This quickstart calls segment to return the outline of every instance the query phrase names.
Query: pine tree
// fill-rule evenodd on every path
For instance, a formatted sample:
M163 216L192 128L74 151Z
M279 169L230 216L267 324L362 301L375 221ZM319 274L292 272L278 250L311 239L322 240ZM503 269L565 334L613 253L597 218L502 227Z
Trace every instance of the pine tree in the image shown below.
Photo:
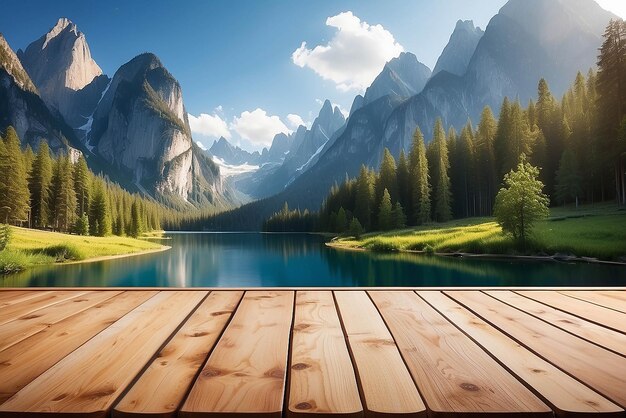
M392 223L394 229L402 229L406 227L406 217L402 206L400 202L396 202L392 210Z
M76 195L74 190L73 175L73 166L69 156L62 156L54 163L52 182L53 218L56 229L66 232L71 230L74 225L76 216Z
M136 201L134 201L131 206L131 217L130 236L136 238L142 233L142 227L140 217L140 211L138 205ZM283 210L279 213L283 218L287 218L289 215L289 209L286 201Z
M411 195L411 209L409 212L417 225L421 225L430 221L431 208L430 197L431 190L429 182L428 162L426 154L426 149L423 136L418 126L413 136L413 141L409 157L409 174L410 178L409 182Z
M401 150L400 155L398 160L397 171L398 198L398 202L404 207L408 207L410 199L409 178L409 167L407 159L404 150Z
M371 206L372 194L372 186L370 182L370 176L366 167L362 165L357 179L354 216L359 220L363 227L368 231L371 227L371 214L372 210Z
M103 181L97 178L93 185L92 196L92 200L89 206L90 211L89 215L90 233L91 235L100 236L105 236L110 234L111 230L110 212L108 200L105 194Z
M378 229L383 231L387 231L393 228L392 209L391 197L389 191L385 188L382 195L379 207L378 216Z
M336 225L336 231L339 233L343 233L347 230L348 224L347 217L345 209L341 206L337 214Z
M28 187L28 179L23 155L21 149L20 141L14 128L9 126L6 131L3 143L3 147L0 151L0 173L2 173L2 180L0 180L0 214L5 222L16 224L26 220L29 214L30 193Z
M88 235L89 233L89 221L88 217L86 213L83 213L81 216L77 217L74 229L74 232L79 235Z
M388 190L392 200L395 201L398 199L398 191L397 182L396 165L395 160L389 150L385 147L383 154L382 163L381 161L377 186L377 197L379 200L382 196L384 188Z
M510 119L511 105L507 96L505 97L501 106L494 141L494 146L495 164L497 171L497 179L502 179L503 175L507 172L506 165L509 143L509 134L511 127Z
M433 199L434 204L433 211L433 218L438 222L444 222L450 220L452 216L451 209L451 186L448 172L449 170L449 161L447 143L441 119L437 118L433 131L433 140L431 144L432 152L432 159Z
M462 217L466 217L475 215L475 203L474 199L475 183L475 165L474 160L475 156L473 134L473 129L469 121L461 132L457 145L457 163L459 166L455 169L459 173L458 180L460 183L457 188L461 194L453 199L460 199L458 205L461 209L461 213Z
M88 212L88 207L90 196L90 185L91 181L87 164L85 159L81 154L74 168L74 186L77 199L77 214L79 217Z
M44 228L49 225L52 217L51 210L51 192L52 170L52 162L48 145L46 141L41 141L38 151L33 162L33 166L29 180L29 186L31 197L31 217L33 226L39 228Z
M476 174L478 189L479 214L482 216L491 215L498 182L494 150L494 140L496 135L497 123L489 106L485 106L482 112L476 136Z
M362 226L358 219L356 217L351 220L349 228L349 234L352 236L356 239L360 239L364 231Z
M575 155L570 149L566 149L562 156L556 176L556 199L564 204L570 200L570 199L575 201L576 208L578 208L578 199L582 192L581 184L582 180L578 168Z

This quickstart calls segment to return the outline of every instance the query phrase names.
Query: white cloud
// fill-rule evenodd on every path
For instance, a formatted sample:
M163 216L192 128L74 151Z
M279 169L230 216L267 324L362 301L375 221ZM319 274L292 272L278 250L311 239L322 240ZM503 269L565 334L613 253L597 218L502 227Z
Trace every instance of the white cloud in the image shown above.
M326 21L326 25L337 29L332 38L326 45L318 45L311 49L307 48L306 42L302 42L301 46L292 53L292 61L302 68L309 67L324 79L333 81L340 91L364 91L371 83L381 70L386 62L400 54L404 49L381 24L371 25L361 20L349 11L330 17Z
M196 143L198 146L200 148L205 151L207 151L207 147L201 142L200 141L196 141Z
M227 123L217 114L211 115L202 113L197 117L191 114L188 114L190 127L192 132L205 136L218 138L222 136L228 139L231 139L231 132L229 131Z
M302 118L302 117L296 114L288 114L287 116L287 120L291 126L292 128L296 129L301 125L307 125Z
M292 131L282 122L278 116L272 115L268 115L266 111L260 108L258 108L253 111L243 111L239 117L234 117L232 122L229 127L239 134L243 138L255 145L270 146L275 135L282 132L288 134Z

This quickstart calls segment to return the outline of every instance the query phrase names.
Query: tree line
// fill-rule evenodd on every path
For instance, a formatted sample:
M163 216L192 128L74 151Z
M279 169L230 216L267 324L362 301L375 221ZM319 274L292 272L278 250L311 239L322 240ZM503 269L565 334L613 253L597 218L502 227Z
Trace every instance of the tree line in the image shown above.
M493 215L496 196L507 174L517 167L523 154L531 166L539 168L538 176L553 205L591 203L613 199L621 206L626 206L626 24L621 20L612 20L607 27L598 62L598 73L590 69L586 77L579 71L571 86L560 100L553 96L545 79L539 80L537 101L531 100L524 108L519 100L503 99L497 121L488 105L483 110L477 127L469 120L459 133L452 126L446 133L441 119L436 119L431 140L426 144L420 128L416 127L408 155L402 150L397 161L386 148L378 171L363 165L358 176L333 186L322 205L315 225L318 230L337 232L354 232L360 230L386 230L468 217ZM295 212L288 215L282 211L273 215L264 225L267 230L289 229L300 222Z
M20 140L14 128L9 126L0 138L0 217L2 223L83 235L105 236L111 234L137 237L144 232L160 229L161 219L167 212L163 207L136 194L132 194L90 171L82 154L75 161L67 154L52 155L46 141L41 141L35 154L29 145L22 151Z

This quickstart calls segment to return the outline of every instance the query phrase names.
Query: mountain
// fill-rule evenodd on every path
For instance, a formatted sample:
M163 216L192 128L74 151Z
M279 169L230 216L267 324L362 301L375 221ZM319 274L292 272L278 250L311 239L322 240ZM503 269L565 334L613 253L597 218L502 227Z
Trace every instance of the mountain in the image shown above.
M43 140L47 141L54 152L71 152L75 154L80 144L73 131L63 120L52 114L40 96L37 88L23 67L17 56L7 43L4 37L0 33L0 134L9 126L13 126L16 130L23 143L30 145L33 149L37 149L39 142Z
M87 117L92 113L109 81L108 77L102 74L101 69L93 59L84 34L78 30L77 26L66 18L60 18L54 27L47 33L37 40L33 42L23 51L19 50L17 55L39 91L41 97L52 111L61 115L70 126L77 128L87 122Z
M445 71L458 76L464 75L471 58L478 44L484 33L480 28L474 26L473 21L469 20L464 21L458 20L454 30L448 42L438 60L432 73L433 76L441 71Z
M286 137L291 139L291 146L284 156L284 161L279 165L266 165L253 174L240 179L235 183L238 189L254 198L263 198L279 192L301 175L310 167L316 163L327 145L331 143L334 135L345 125L345 118L337 106L333 107L330 101L326 100L323 104L318 115L309 129L301 125L297 131ZM280 133L277 137L284 135ZM272 148L276 142L275 138Z
M432 136L432 128L436 118L441 117L445 126L454 126L460 130L470 116L476 125L484 105L490 105L496 115L504 97L517 98L524 102L535 96L539 79L545 77L557 98L563 94L579 70L586 71L595 65L597 50L602 42L602 34L608 21L615 16L599 7L593 0L509 0L491 20L479 41L463 74L459 76L443 69L429 79L422 91L406 99L399 97L395 88L390 86L388 94L370 103L361 103L357 96L345 128L322 153L317 162L280 193L256 204L251 204L242 209L266 217L278 210L286 202L293 208L317 210L332 185L343 180L347 176L356 177L361 163L374 168L379 165L382 152L385 146L397 157L401 150L408 150L415 127L420 126L428 142ZM389 73L387 65L377 80L388 78L382 73Z
M426 66L417 60L414 54L406 52L402 52L399 56L387 62L381 72L366 91L361 106L366 105L384 96L391 94L401 98L407 98L418 93L423 89L431 75L431 70Z
M172 203L189 202L198 205L209 204L225 208L232 203L233 195L224 187L217 165L193 142L183 101L182 90L179 84L154 54L145 53L136 57L118 69L94 113L91 128L86 134L87 146L130 179L137 188L152 196L158 196Z
M209 154L218 158L227 164L232 165L252 164L253 165L259 164L262 155L257 151L253 152L249 152L237 146L232 145L226 138L220 136L219 140L216 140L208 150Z

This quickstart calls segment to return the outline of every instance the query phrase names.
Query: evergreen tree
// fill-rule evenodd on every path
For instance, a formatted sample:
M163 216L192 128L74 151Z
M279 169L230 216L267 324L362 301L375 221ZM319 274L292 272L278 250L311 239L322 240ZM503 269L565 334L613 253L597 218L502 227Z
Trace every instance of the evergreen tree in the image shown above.
M439 118L435 121L433 140L431 144L432 154L432 159L433 199L434 204L433 211L433 218L438 222L444 222L450 220L452 216L451 209L451 186L448 172L449 170L449 161L447 143L441 119Z
M336 231L339 233L343 233L347 230L348 224L347 217L345 209L341 206L337 214L336 223Z
M362 226L358 219L355 217L351 220L349 228L349 234L355 238L356 240L360 239L364 231Z
M83 213L81 216L77 217L76 224L75 222L74 232L79 235L89 235L89 221L88 217L86 213Z
M410 213L417 225L421 225L430 221L431 206L430 199L431 188L429 182L428 162L426 154L426 149L423 136L418 126L413 136L413 141L409 157L409 188L411 195Z
M50 224L51 216L51 209L50 205L51 201L52 161L48 145L46 141L41 141L39 148L34 160L29 181L29 186L31 197L31 217L33 226L39 228L45 228Z
M74 188L73 175L73 166L69 156L60 156L54 165L52 181L53 219L56 229L66 232L71 230L74 225L76 216L76 196Z
M495 164L497 171L497 179L502 179L503 175L507 172L506 168L507 164L509 143L509 135L511 128L510 118L511 106L508 97L505 97L501 106L493 145L494 147Z
M391 197L387 189L385 188L382 195L378 213L378 229L384 231L389 230L393 228L392 209Z
M371 214L372 210L371 206L372 196L372 186L369 173L366 167L362 165L357 179L354 216L359 219L363 227L368 231L371 227Z
M402 207L408 207L410 199L409 176L409 166L404 150L401 150L400 155L398 160L397 171L398 200Z
M392 210L392 223L394 229L401 229L406 227L406 221L407 219L404 213L403 207L400 202L396 202Z
M23 155L21 149L20 141L14 128L9 126L6 131L2 147L0 150L0 171L2 179L0 181L0 219L8 223L16 224L26 220L29 215L29 209L30 193L28 187L28 179Z
M480 216L491 215L498 182L494 150L494 140L496 135L497 123L489 106L485 106L482 112L476 136L476 173L477 189L479 206L478 211Z
M90 196L90 187L91 181L87 164L85 159L81 154L74 168L74 186L77 198L77 214L80 218L84 214L88 213L88 207Z
M131 217L130 236L136 238L141 235L142 231L142 226L140 216L140 210L137 202L135 200L131 206ZM288 217L289 213L289 209L286 201L282 213L283 217Z
M377 185L377 197L379 200L382 196L384 188L388 190L392 200L395 201L398 199L398 191L395 159L387 148L384 148L382 161L380 167Z
M24 162L24 166L25 172L26 172L29 179L30 179L30 174L32 170L32 167L35 156L32 149L30 145L27 145L25 150L23 154Z
M560 161L559 168L556 175L556 200L565 203L574 199L577 209L578 205L578 199L582 192L582 188L581 185L582 179L579 173L575 155L570 149L566 149Z
M92 200L89 206L89 216L90 234L97 236L105 236L111 234L110 210L108 200L106 197L104 189L103 180L98 179L93 183Z

